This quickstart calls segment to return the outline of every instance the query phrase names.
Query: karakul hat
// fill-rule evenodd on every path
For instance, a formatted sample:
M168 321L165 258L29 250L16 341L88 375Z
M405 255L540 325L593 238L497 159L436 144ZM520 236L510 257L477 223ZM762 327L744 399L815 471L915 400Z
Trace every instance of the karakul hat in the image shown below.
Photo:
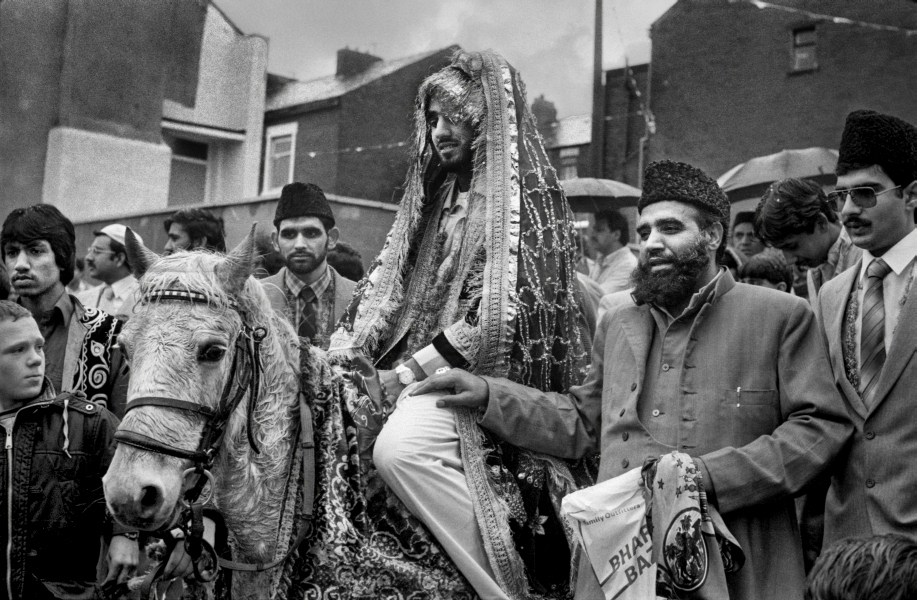
M333 213L322 189L311 183L295 182L285 185L282 189L280 198L276 209L273 223L275 227L279 226L280 222L286 219L308 216L323 218L329 221L332 228L336 224Z
M733 228L740 224L745 223L750 223L754 224L755 211L741 211L736 214L733 221Z
M848 114L840 143L837 169L839 173L878 164L892 180L906 186L917 178L917 127L896 117L869 110L857 110Z
M638 211L642 212L649 205L663 201L673 201L691 204L716 216L726 230L729 224L730 205L726 195L714 180L699 169L689 164L667 160L652 162L645 171L642 194L638 204Z

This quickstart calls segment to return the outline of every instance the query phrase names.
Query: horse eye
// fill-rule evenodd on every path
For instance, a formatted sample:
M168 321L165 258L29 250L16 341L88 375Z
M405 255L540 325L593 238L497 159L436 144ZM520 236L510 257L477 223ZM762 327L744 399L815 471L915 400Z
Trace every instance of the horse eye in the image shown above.
M222 359L225 354L225 349L216 345L212 345L204 348L200 351L199 360L209 362L216 362Z

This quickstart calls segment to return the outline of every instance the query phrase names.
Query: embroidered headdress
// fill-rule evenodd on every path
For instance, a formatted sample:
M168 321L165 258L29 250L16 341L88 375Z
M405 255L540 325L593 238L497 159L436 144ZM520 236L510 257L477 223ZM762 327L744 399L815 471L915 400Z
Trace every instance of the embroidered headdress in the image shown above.
M477 374L507 377L543 390L563 390L581 380L590 339L580 328L581 314L576 276L572 214L546 154L525 98L524 86L516 71L494 52L456 53L450 66L429 77L420 87L416 104L412 160L401 205L382 252L358 288L351 307L331 341L330 353L339 359L361 354L378 361L390 354L396 344L407 338L409 354L429 343L440 331L469 355L469 367ZM431 99L439 99L453 119L471 122L475 128L473 180L461 250L451 279L444 281L437 268L437 226L443 202L436 194L449 175L443 171L432 146L425 111ZM451 325L465 317L465 326L479 328L481 336L463 348L462 330Z

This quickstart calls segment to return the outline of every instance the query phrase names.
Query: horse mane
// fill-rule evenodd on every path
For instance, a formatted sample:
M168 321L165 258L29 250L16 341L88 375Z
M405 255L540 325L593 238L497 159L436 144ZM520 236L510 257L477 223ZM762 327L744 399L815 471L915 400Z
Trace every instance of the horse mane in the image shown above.
M255 481L284 480L283 474L272 471L282 469L286 461L272 455L283 448L282 440L290 433L289 420L295 417L296 401L290 398L290 389L299 390L299 339L288 321L276 314L260 282L249 275L239 295L232 296L227 289L223 274L230 270L232 257L206 251L179 252L155 261L140 280L141 298L161 290L177 290L202 293L208 298L208 308L217 311L217 317L230 320L235 331L241 328L242 319L251 328L263 327L267 334L261 344L260 355L263 372L259 386L257 404L253 413L253 433L260 452L256 462L250 452L244 428L247 424L245 399L230 420L219 461L234 468L243 467ZM240 488L236 498L231 490L227 490L230 496L224 500L255 507L255 498Z

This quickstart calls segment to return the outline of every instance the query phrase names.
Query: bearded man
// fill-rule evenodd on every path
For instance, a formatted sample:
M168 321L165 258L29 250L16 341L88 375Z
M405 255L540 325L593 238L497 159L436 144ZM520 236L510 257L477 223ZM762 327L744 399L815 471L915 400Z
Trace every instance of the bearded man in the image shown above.
M363 356L378 367L387 400L379 407L386 422L373 450L374 468L414 515L424 523L481 598L526 598L530 591L563 596L569 588L570 553L566 535L555 514L562 496L589 479L585 468L499 443L478 428L476 412L437 407L438 393L407 397L402 392L439 371L459 366L481 375L504 377L540 390L562 392L583 379L589 342L575 268L576 254L572 216L534 125L519 75L498 54L488 52L456 54L451 65L425 80L418 93L412 161L401 206L384 247L367 277L358 285L354 301L331 341L330 354L341 361Z
M429 379L410 393L420 395L447 389L450 395L438 399L440 406L478 410L480 426L500 438L530 449L572 459L601 450L599 480L604 481L641 467L645 459L676 450L691 455L702 474L708 501L717 508L747 557L742 569L726 575L730 598L744 600L802 598L805 580L793 497L822 471L848 440L852 427L838 398L812 311L804 300L782 292L736 283L728 270L715 266L728 228L729 203L715 182L694 166L664 160L650 165L645 174L637 227L642 249L631 292L619 292L599 325L587 380L566 394L545 393L503 378L479 377L456 369ZM576 599L605 598L588 561L579 567Z
M262 281L273 308L288 319L301 337L308 338L313 345L327 350L329 336L350 302L355 286L353 282L343 277L327 263L328 252L335 247L339 234L331 208L321 188L313 184L295 182L284 186L275 212L274 227L271 238L274 248L283 259L284 267L276 274Z

